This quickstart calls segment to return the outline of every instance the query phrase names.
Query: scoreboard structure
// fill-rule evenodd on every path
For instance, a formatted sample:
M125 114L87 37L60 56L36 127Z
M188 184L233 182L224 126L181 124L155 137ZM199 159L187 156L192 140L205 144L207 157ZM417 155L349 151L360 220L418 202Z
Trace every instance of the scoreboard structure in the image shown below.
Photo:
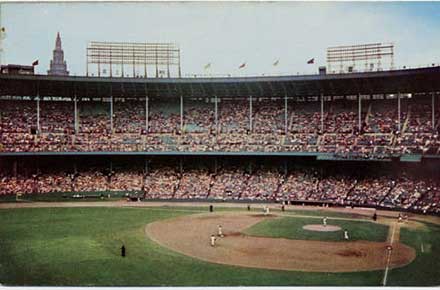
M361 71L360 67L364 64L364 71L379 71L383 69L382 65L387 63L390 70L394 68L394 43L372 43L370 44L353 45L329 47L327 50L327 67L329 73L341 73Z
M152 75L157 78L160 77L181 77L180 49L177 44L171 43L138 43L116 42L103 42L91 41L87 47L87 64L86 73L87 77L91 73L90 68L97 68L97 76L107 76L112 77L116 76L123 77L130 77L129 72L132 71L132 77L139 77L146 78Z

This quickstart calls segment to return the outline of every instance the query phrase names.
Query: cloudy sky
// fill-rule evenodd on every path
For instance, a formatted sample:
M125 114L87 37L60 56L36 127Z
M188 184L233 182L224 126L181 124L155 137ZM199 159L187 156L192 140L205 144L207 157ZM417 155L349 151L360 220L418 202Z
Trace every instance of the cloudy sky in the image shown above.
M179 3L175 2L155 3L5 3L1 5L1 21L6 30L6 37L3 41L3 63L31 64L35 59L39 59L38 73L46 74L54 46L56 33L60 31L68 68L73 75L84 75L86 70L86 48L89 41L164 42L177 42L182 50L182 74L205 74L204 64L212 63L208 73L242 75L316 73L319 65L326 65L326 50L329 46L383 42L393 42L395 46L395 66L417 66L440 62L440 2L423 3L393 2L369 2L365 3L333 2L327 3L275 2L227 2L207 3L193 2ZM315 65L306 65L309 58L315 58ZM247 62L246 68L239 70L238 65ZM272 66L277 59L280 64Z

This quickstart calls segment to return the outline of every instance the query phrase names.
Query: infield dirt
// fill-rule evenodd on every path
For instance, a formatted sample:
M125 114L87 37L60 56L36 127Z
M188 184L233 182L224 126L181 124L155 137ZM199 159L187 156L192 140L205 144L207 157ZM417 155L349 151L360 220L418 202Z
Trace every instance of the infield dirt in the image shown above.
M198 259L215 263L257 268L314 272L347 272L377 270L383 270L386 266L387 243L383 242L359 241L343 242L310 241L249 236L241 233L247 228L267 218L276 218L275 214L269 217L248 213L233 213L224 213L198 214L154 222L146 226L145 230L148 237L161 245L181 253ZM415 259L416 253L414 249L396 241L393 244L393 252L390 264L390 269L406 265ZM211 247L209 241L210 234L216 234L218 225L222 225L225 238L218 238L216 247Z

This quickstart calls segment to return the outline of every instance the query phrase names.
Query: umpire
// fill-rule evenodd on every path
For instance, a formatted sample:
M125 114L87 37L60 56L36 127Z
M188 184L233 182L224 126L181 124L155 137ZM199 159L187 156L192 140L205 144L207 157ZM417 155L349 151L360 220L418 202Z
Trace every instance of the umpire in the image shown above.
M124 245L122 245L121 250L121 256L124 257L126 256L126 250Z

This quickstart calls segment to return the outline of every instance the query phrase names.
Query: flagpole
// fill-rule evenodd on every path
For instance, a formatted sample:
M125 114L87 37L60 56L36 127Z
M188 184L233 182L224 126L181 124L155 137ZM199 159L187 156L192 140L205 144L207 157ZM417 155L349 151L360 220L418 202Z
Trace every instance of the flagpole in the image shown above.
M3 41L5 37L5 29L2 25L2 7L0 3L0 64L3 64Z

